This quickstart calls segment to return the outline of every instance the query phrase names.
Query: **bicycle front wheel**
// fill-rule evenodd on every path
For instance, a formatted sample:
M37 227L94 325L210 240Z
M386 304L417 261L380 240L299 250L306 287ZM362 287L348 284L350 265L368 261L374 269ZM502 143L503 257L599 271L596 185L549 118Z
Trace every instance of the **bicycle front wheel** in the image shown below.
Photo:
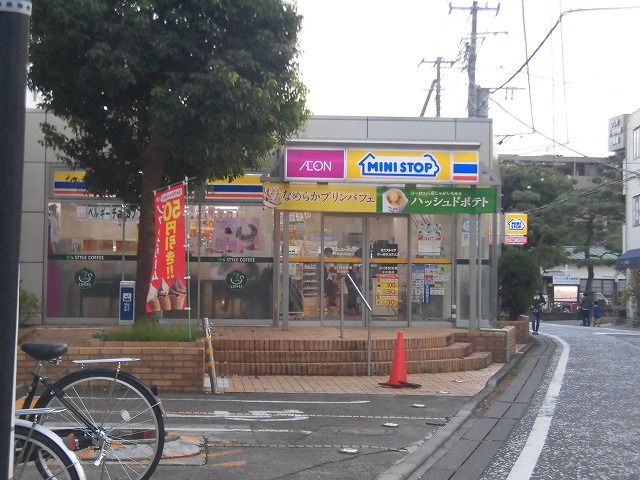
M84 468L87 479L92 480L103 479L148 480L157 466L163 451L165 437L164 422L159 400L145 384L130 374L108 369L89 369L75 372L60 379L37 402L36 407L59 407L67 410L56 414L48 414L44 420L47 426L63 437L73 434L77 447L76 452Z
M68 450L64 445L61 439L52 432L40 426L24 420L16 420L14 435L14 453L13 478L17 480L27 479L42 478L49 480L85 480L85 476L77 458L74 453Z

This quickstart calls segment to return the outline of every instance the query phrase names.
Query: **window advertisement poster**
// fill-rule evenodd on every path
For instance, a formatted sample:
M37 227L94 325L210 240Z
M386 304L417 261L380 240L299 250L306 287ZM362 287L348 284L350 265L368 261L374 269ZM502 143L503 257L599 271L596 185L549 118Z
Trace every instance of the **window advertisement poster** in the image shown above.
M424 223L418 226L418 237L417 252L419 256L424 256L431 257L440 255L442 250L442 225L433 223Z
M260 218L247 218L225 215L217 215L214 220L213 247L215 252L239 254L260 249L260 237L259 233L260 225Z
M395 308L399 307L399 281L397 265L391 264L371 264L371 272L375 273L374 280L374 294L375 298L374 303L374 307ZM374 311L374 315L384 314L384 312Z
M185 187L183 183L156 192L154 196L155 206L154 210L155 216L156 243L151 281L147 297L146 312L181 310L187 308L185 279L186 273L185 236Z
M444 295L446 285L450 278L451 265L446 264L414 264L412 267L412 285L411 289L412 295L412 301L415 303L430 303L430 296L440 296Z

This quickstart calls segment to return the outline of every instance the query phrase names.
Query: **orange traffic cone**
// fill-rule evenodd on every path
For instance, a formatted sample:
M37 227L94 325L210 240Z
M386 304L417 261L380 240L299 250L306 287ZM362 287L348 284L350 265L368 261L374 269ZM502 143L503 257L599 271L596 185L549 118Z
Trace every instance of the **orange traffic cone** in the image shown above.
M384 383L380 383L381 386L389 388L403 388L401 387L418 388L422 386L420 384L410 383L407 380L407 369L405 351L405 345L403 333L402 331L398 331L395 346L394 354L392 362L390 376L388 382Z

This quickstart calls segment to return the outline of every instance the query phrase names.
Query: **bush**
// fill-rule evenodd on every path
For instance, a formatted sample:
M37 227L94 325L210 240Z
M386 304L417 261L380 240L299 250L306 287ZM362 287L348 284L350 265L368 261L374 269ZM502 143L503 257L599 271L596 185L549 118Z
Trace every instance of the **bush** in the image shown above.
M189 330L187 325L171 325L165 326L154 323L146 323L144 324L135 324L131 327L127 327L104 331L97 335L102 341L128 341L149 342L156 341L160 342L164 341L171 342L192 342L203 335L197 325L192 325L191 332L191 339L189 336Z
M38 318L42 311L42 306L39 297L33 293L21 287L19 288L19 302L18 317L20 326L31 323Z
M509 318L513 320L517 319L519 315L527 313L539 284L539 270L529 252L514 248L508 248L504 250L500 259L499 270L499 276L500 292L502 306L509 314Z

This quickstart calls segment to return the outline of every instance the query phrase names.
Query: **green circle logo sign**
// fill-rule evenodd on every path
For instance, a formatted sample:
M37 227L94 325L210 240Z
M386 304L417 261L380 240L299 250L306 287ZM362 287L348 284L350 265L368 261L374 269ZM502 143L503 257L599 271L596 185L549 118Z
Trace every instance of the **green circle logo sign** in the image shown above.
M227 287L231 290L241 290L245 288L248 279L246 274L238 270L233 270L227 274L225 280Z
M74 278L75 282L80 289L86 289L90 288L94 285L96 276L94 272L87 268L83 267L75 273Z

